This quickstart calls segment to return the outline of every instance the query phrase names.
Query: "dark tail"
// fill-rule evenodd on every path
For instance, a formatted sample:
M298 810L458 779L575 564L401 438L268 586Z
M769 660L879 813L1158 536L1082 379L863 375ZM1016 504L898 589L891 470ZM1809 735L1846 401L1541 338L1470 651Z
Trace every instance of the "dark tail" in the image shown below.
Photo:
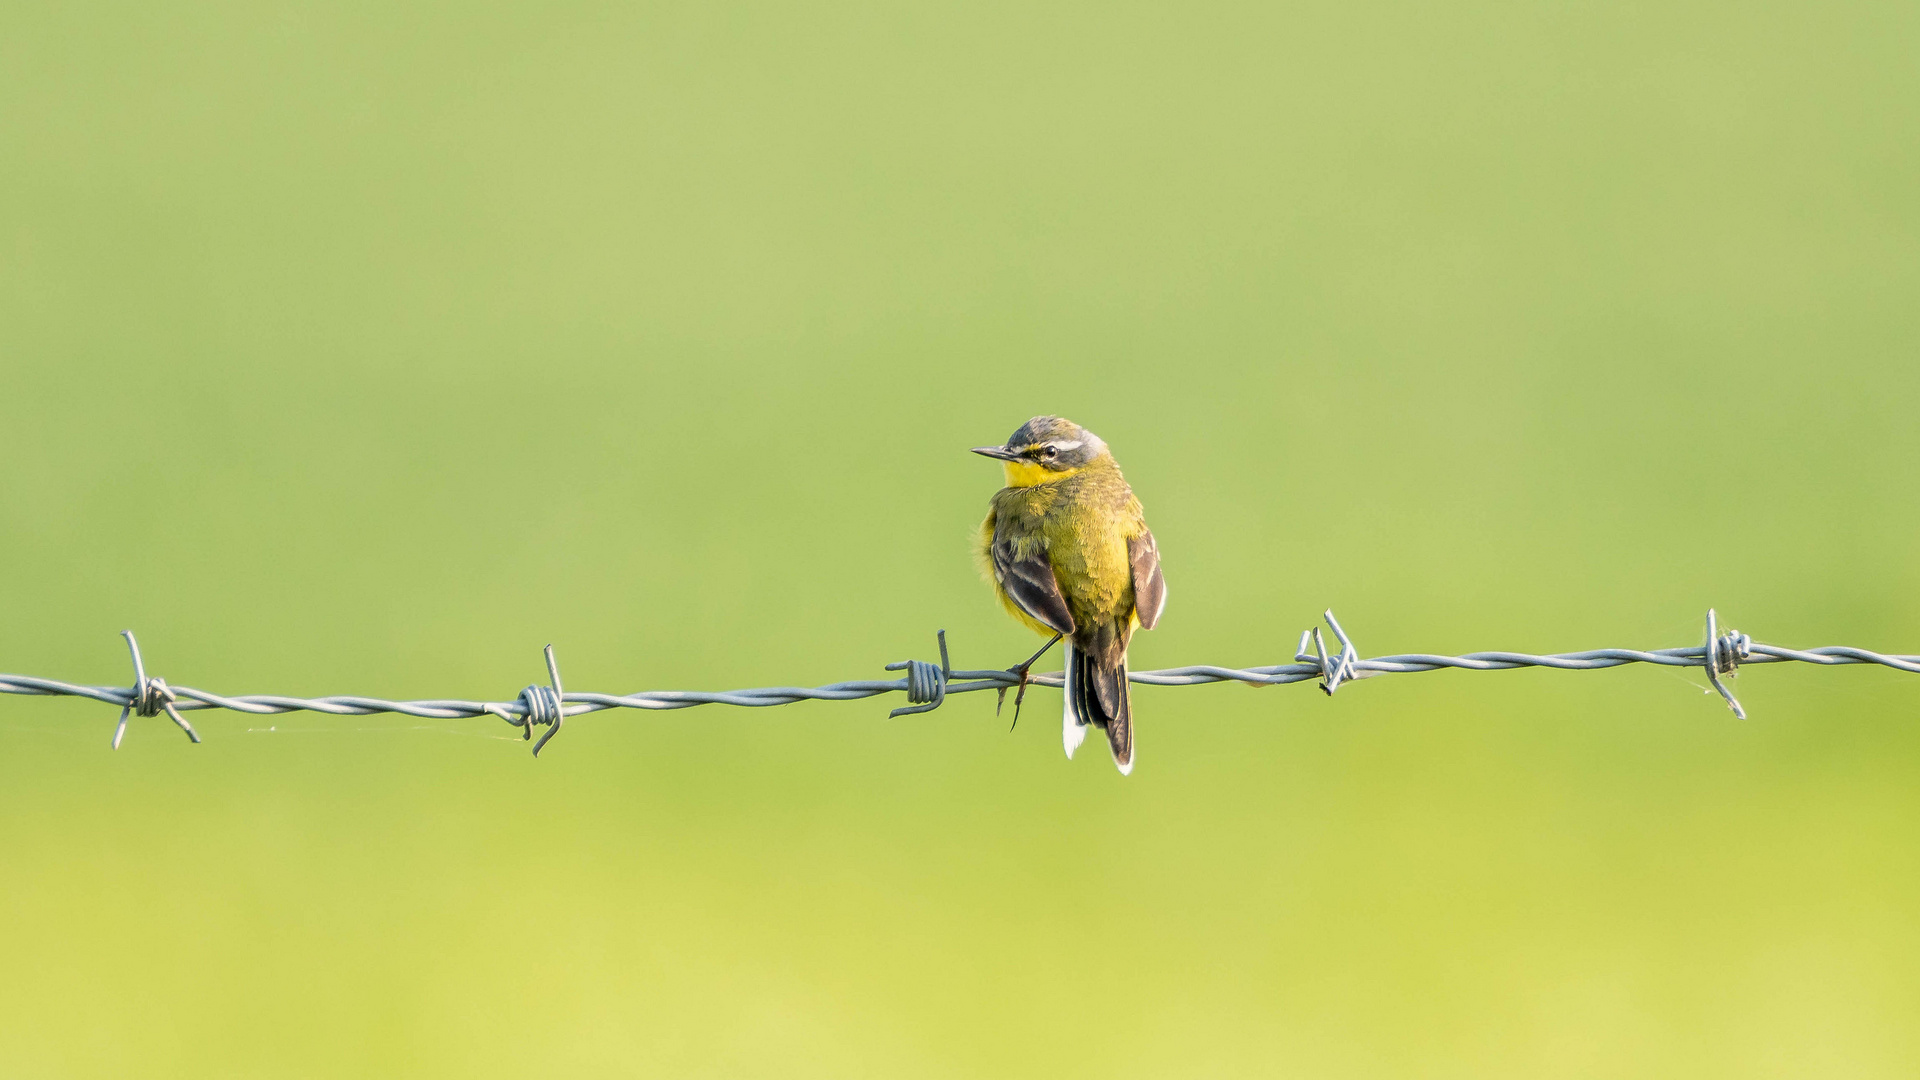
M1103 667L1095 656L1076 648L1071 650L1072 680L1075 708L1082 723L1090 723L1106 731L1115 764L1123 775L1130 774L1133 764L1133 736L1131 720L1130 693L1124 654L1114 668Z

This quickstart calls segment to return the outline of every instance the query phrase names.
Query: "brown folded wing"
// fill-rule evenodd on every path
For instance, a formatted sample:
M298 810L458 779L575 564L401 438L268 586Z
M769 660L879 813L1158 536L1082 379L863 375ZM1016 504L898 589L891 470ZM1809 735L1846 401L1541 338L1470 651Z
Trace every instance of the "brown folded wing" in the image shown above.
M1155 540L1150 531L1143 529L1140 535L1129 539L1128 544L1136 611L1141 629L1153 629L1163 610L1166 597L1166 587Z

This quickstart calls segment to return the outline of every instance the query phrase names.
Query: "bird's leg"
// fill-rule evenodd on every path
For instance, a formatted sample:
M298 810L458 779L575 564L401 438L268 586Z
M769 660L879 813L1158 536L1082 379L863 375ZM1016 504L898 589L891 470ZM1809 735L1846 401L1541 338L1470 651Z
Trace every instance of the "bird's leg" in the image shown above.
M1051 639L1026 661L1006 670L1018 676L1015 717L1009 731L1016 727L1025 689L1028 683L1030 667L1063 638L1063 634L1056 632ZM998 701L996 707L996 715L1000 714L1008 687L1000 687L998 693Z

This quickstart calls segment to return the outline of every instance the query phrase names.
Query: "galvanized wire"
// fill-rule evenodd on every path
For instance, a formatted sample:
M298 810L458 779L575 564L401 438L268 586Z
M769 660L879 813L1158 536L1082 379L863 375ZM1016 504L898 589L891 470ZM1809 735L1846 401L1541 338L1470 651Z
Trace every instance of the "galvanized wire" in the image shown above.
M196 743L201 739L180 713L217 708L261 716L305 710L334 715L393 713L422 718L457 719L492 715L522 729L528 739L537 725L550 728L533 748L536 756L569 717L610 709L674 710L709 704L765 708L810 700L855 700L896 692L908 694L909 706L893 710L892 717L937 709L950 694L1012 689L1022 683L1018 670L952 670L943 631L939 635L940 664L910 659L886 666L908 673L900 679L855 680L814 687L771 687L724 691L643 691L627 694L563 691L551 644L546 651L550 686L528 685L513 702L438 699L399 701L359 696L301 698L279 695L221 695L148 676L131 631L125 632L137 676L133 687L88 686L31 676L0 674L0 694L86 697L123 709L112 745L119 747L129 713L152 717L164 711ZM1302 634L1293 663L1245 668L1199 665L1129 673L1130 682L1154 686L1187 686L1230 681L1261 686L1316 681L1330 695L1346 682L1379 676L1453 669L1485 671L1538 667L1560 670L1596 670L1638 663L1706 669L1710 680L1738 717L1747 715L1722 678L1742 665L1793 662L1830 666L1873 664L1920 675L1920 656L1881 653L1844 645L1799 650L1755 642L1747 635L1719 629L1715 612L1708 612L1706 641L1702 645L1649 650L1608 649L1541 655L1512 652L1478 652L1455 656L1417 653L1363 659L1330 610L1324 614L1342 649L1330 654L1317 628ZM1062 672L1030 675L1027 684L1062 687Z

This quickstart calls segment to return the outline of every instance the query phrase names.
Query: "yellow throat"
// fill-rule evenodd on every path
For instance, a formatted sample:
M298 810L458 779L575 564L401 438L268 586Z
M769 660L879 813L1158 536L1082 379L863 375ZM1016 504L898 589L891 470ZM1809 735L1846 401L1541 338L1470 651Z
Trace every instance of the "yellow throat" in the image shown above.
M1008 461L1004 465L1007 486L1013 488L1022 488L1062 479L1077 473L1081 469L1053 470L1035 463Z

